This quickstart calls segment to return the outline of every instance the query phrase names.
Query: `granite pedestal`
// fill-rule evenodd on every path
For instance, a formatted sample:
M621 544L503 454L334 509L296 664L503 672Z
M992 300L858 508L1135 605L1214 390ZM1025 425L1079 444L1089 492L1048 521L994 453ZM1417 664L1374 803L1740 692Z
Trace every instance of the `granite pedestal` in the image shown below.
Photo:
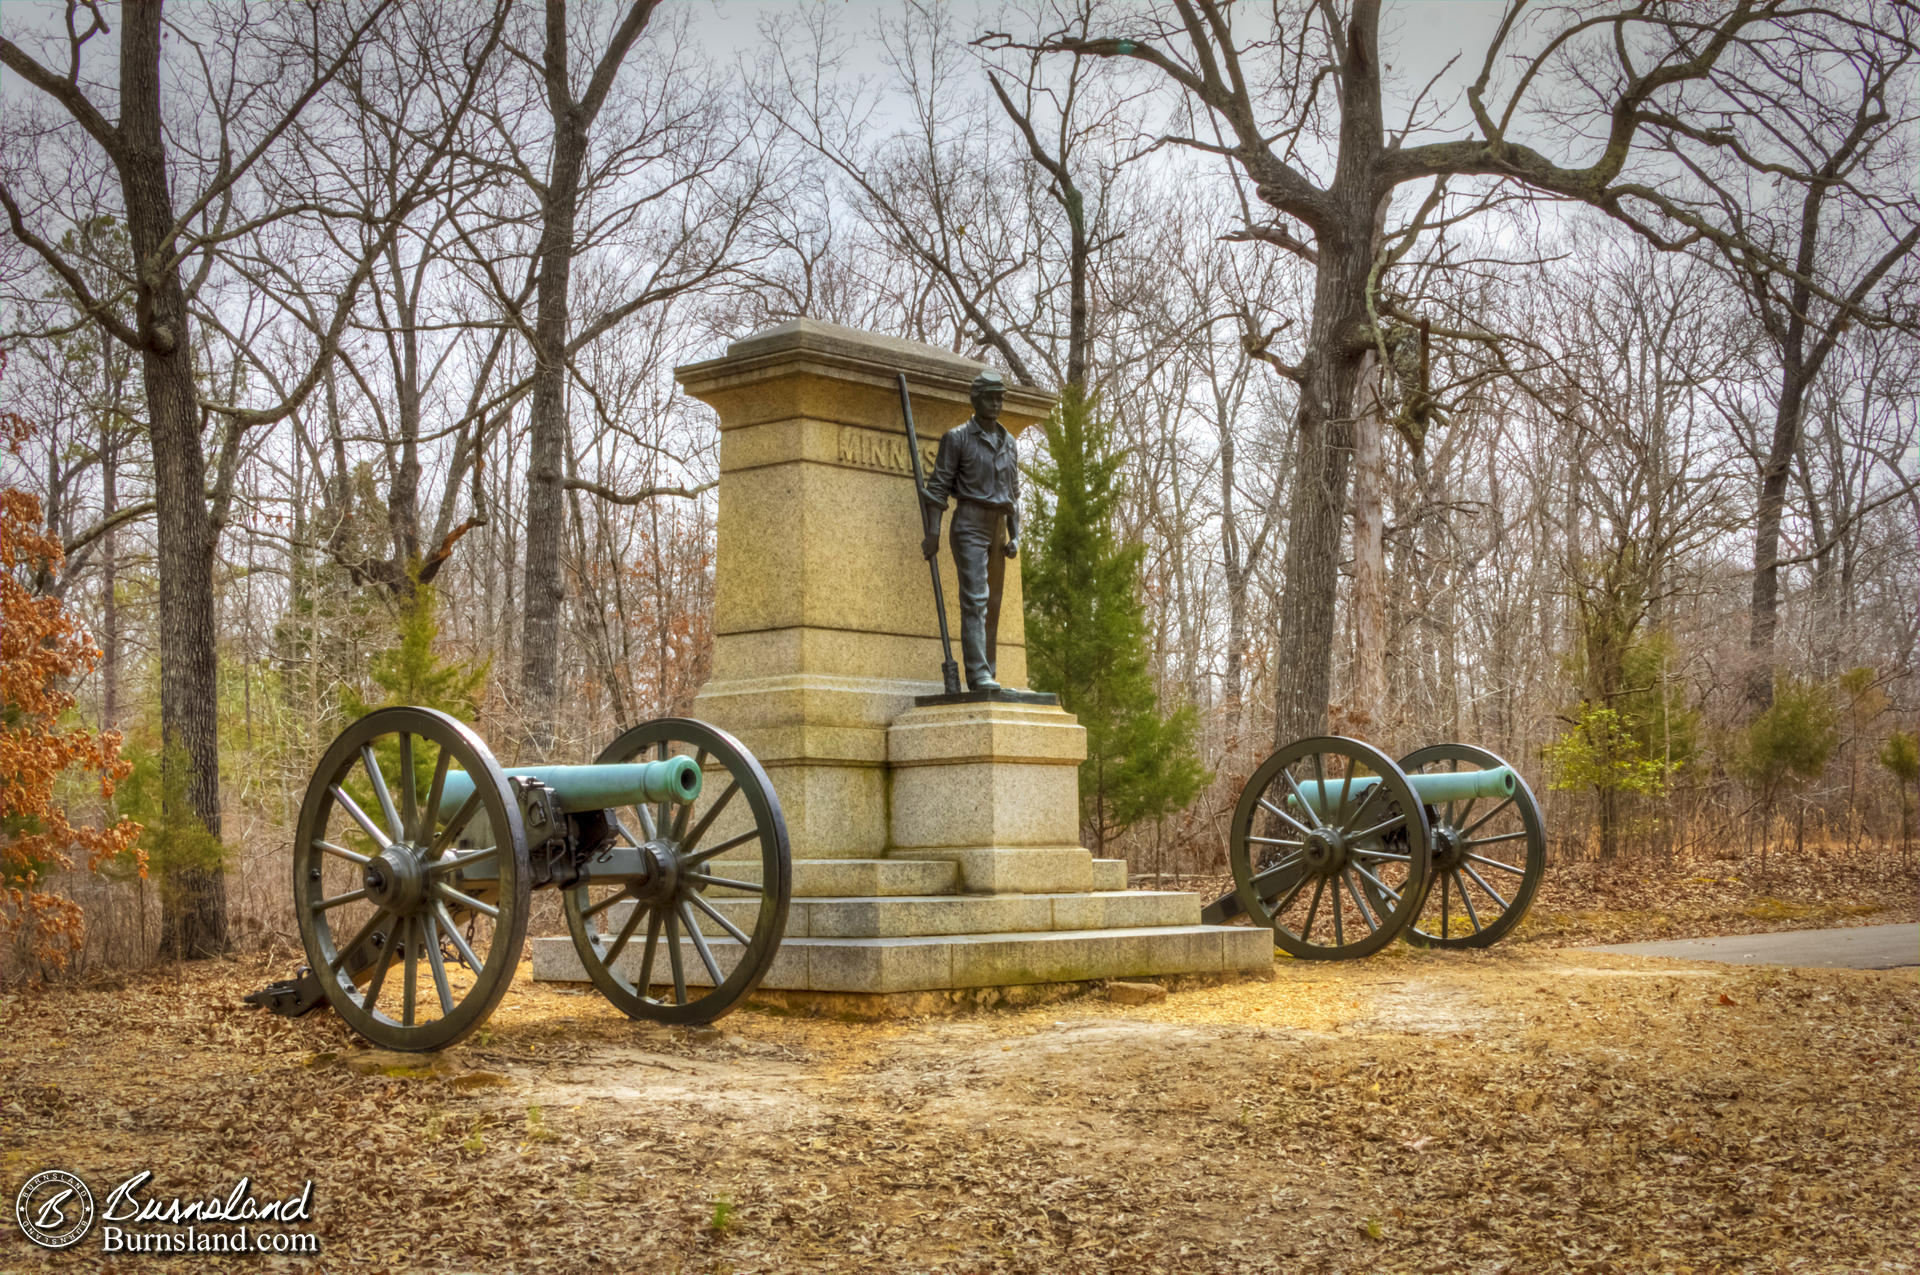
M676 369L683 388L718 412L721 440L713 677L697 698L693 714L737 735L765 765L786 814L796 866L787 940L763 988L851 996L1078 982L1118 977L1270 971L1272 938L1262 930L1200 925L1197 895L1126 890L1125 863L1095 860L1078 842L1077 766L1085 755L1084 731L1070 714L1029 694L943 696L938 677L942 656L894 375L907 373L926 466L943 432L968 418L968 386L983 365L930 346L799 319L733 343L724 357ZM1028 681L1018 559L1008 562L998 641L998 680L1014 689ZM535 977L576 980L585 977L567 938L534 940ZM1050 394L1010 387L1001 419L1016 434L1051 410ZM958 631L957 586L946 554L941 555L950 630ZM716 924L714 950L724 967L729 944ZM758 865L726 860L736 879Z

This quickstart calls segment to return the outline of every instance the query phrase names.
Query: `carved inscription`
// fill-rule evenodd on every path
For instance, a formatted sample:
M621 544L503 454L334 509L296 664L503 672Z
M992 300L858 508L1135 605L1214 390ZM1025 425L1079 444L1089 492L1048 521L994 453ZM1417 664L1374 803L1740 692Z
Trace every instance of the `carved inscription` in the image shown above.
M904 433L890 435L859 427L842 425L838 435L838 459L842 464L911 476L911 468L907 442ZM923 469L930 474L937 454L937 440L921 438Z

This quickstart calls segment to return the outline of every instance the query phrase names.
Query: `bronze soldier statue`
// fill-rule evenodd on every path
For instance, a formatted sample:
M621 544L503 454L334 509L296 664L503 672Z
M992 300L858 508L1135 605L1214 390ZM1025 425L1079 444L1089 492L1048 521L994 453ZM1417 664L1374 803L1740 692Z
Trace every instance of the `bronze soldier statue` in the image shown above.
M956 501L949 537L960 590L961 644L968 688L973 691L996 691L996 641L1004 578L1004 560L1017 556L1019 529L1016 444L1013 436L998 422L1005 398L1005 382L998 372L988 370L971 382L972 418L941 436L933 473L924 488L924 556L931 560L938 552L940 524L950 496Z

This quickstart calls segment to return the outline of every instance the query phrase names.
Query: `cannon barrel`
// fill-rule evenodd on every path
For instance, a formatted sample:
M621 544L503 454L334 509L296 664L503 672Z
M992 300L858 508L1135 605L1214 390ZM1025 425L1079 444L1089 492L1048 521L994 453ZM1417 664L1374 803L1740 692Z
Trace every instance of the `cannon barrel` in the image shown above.
M1513 795L1516 790L1516 778L1511 768L1503 767L1455 772L1410 773L1407 778L1423 804L1429 805L1488 797L1503 798ZM1309 781L1300 785L1301 793L1317 813L1339 803L1344 780L1327 780L1323 786L1320 781ZM1378 782L1376 776L1354 776L1347 790L1347 799L1350 804L1364 797L1368 789Z
M652 802L691 802L700 796L703 772L694 759L683 755L646 763L505 767L505 774L535 779L552 789L564 809L577 812ZM465 771L448 771L442 797L443 809L452 810L464 803L473 791L472 779Z

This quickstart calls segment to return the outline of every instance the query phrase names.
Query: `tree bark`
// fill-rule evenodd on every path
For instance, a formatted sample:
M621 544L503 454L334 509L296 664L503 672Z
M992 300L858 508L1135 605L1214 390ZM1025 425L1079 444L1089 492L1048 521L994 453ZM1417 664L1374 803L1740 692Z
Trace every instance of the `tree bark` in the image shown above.
M1783 336L1781 383L1769 451L1760 473L1760 492L1757 507L1749 638L1750 662L1745 693L1750 707L1757 712L1771 705L1773 693L1773 659L1778 620L1779 576L1778 557L1785 498L1792 460L1798 446L1807 378L1803 358L1805 328L1804 311L1797 307ZM1811 256L1811 235L1804 244L1803 259Z
M1364 320L1363 298L1372 257L1366 237L1354 236L1346 244L1322 244L1311 348L1319 355L1310 362L1296 415L1296 479L1292 492L1279 619L1275 703L1275 744L1325 732L1330 694L1339 562L1344 538L1349 464L1353 448L1353 405L1363 356L1342 338ZM1356 218L1357 225L1369 224L1369 209Z
M559 620L564 591L561 563L564 501L562 464L567 424L566 344L569 325L568 294L577 210L577 185L586 142L585 133L574 125L571 111L556 117L554 151L539 249L540 272L535 331L528 482L521 685L528 746L539 756L552 748L558 690ZM566 56L563 40L558 56Z
M1353 680L1347 717L1357 727L1368 729L1370 737L1386 744L1387 693L1385 657L1387 641L1384 494L1386 482L1384 423L1377 395L1362 389L1364 405L1357 415L1354 427L1355 467L1352 588ZM1364 381L1371 360L1367 360L1361 373Z
M1228 608L1228 637L1224 671L1225 725L1228 740L1237 743L1244 715L1245 655L1249 642L1248 589L1252 568L1242 551L1235 505L1237 474L1237 454L1233 430L1229 424L1218 430L1219 451L1218 455L1222 551Z
M158 532L159 636L162 736L169 760L184 753L187 796L193 815L216 837L221 831L217 730L216 634L212 567L216 536L203 494L206 478L185 294L174 259L174 219L159 105L161 6L158 0L129 0L121 15L119 148L113 157L121 179L136 276L136 320L152 447ZM163 890L162 951L185 959L217 954L227 947L226 881L218 869L186 868Z
M1340 82L1341 110L1339 149L1332 183L1324 195L1333 214L1315 228L1318 242L1313 313L1296 416L1296 480L1292 493L1279 620L1275 699L1275 743L1325 732L1330 698L1338 572L1346 520L1348 471L1354 442L1353 412L1365 356L1373 341L1366 300L1375 256L1380 203L1391 194L1391 183L1378 172L1384 134L1377 56L1379 4L1374 0L1356 2L1346 27Z
M531 401L522 641L521 694L528 750L544 756L553 746L558 695L560 612L566 591L560 563L565 529L564 456L567 427L567 346L570 323L569 288L581 178L592 125L610 90L612 79L651 15L656 0L636 0L615 33L580 101L574 100L569 84L566 0L546 0L544 74L554 130L548 180L542 190L542 230L537 252L539 271Z
M1346 537L1346 482L1354 448L1354 401L1365 356L1374 343L1366 296L1379 246L1380 202L1392 196L1392 182L1379 168L1387 137L1380 113L1380 0L1358 0L1346 24L1340 69L1340 150L1330 185L1321 199L1313 289L1313 318L1300 379L1300 404L1294 415L1296 466L1288 517L1279 636L1279 664L1273 682L1273 734L1277 743L1325 733L1333 680L1334 598L1340 586L1340 548Z
M101 661L102 695L101 724L103 729L117 729L119 717L119 683L120 665L119 620L117 604L117 533L110 529L102 538L101 561ZM103 502L102 517L110 519L118 508L117 477L118 445L113 436L114 416L103 413L101 440Z
M388 505L392 551L398 571L394 588L403 598L411 598L415 594L422 556L418 494L423 473L418 451L422 422L419 343L417 323L418 294L410 290L397 247L389 248L389 257L396 314L400 324L395 372L395 399L400 435L400 454L392 476Z

